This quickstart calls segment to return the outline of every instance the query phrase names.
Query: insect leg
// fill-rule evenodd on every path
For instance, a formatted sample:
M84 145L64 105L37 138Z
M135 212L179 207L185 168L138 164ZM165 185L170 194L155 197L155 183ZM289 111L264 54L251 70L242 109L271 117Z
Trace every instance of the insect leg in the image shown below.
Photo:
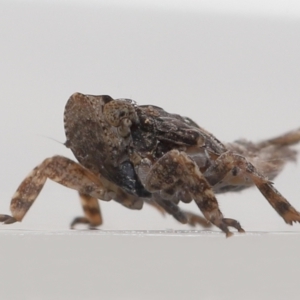
M211 223L207 221L208 220L201 216L188 211L182 210L180 208L177 204L170 200L164 199L158 194L160 193L154 193L153 195L153 199L155 199L154 203L157 203L157 206L165 212L165 211L171 215L178 221L183 224L187 224L193 227L197 225L201 225L202 227L209 228L211 227Z
M48 178L67 187L77 190L82 194L101 199L107 199L107 192L102 183L99 177L89 171L79 164L67 158L60 156L55 156L46 159L39 165L30 172L20 185L12 198L10 208L13 216L4 215L0 215L0 221L1 221L7 224L13 223L17 221L21 221L39 194Z
M156 203L162 207L166 212L170 214L178 221L183 224L184 224L188 223L188 220L185 214L182 212L177 204L169 200L164 199L161 197L160 197L159 193L155 193L154 198Z
M70 226L72 230L77 224L89 224L91 228L93 228L102 224L103 220L102 219L99 203L98 199L86 194L79 193L81 203L85 216L77 217L73 220Z
M212 226L212 225L208 220L201 216L188 211L182 210L183 214L184 213L188 220L187 224L193 227L194 227L197 225L199 225L205 228L211 228ZM226 225L230 226L232 225L228 224ZM232 227L234 227L233 225Z
M300 142L300 128L297 129L292 131L291 131L271 139L265 140L261 142L257 143L257 146L261 148L265 147L269 145L273 145L280 146L280 147L293 145Z
M143 198L144 202L153 206L160 212L164 215L166 212L174 217L178 221L183 224L187 224L194 227L198 224L203 227L208 228L212 226L210 222L200 215L185 211L180 209L181 208L177 205L179 201L190 203L193 199L188 193L188 195L181 191L181 193L177 193L174 199L174 195L168 195L168 193L152 193L152 198ZM147 175L151 169L152 163L147 159L139 160L136 166L136 171L139 175L139 176L144 185L145 183L145 179Z
M288 224L292 225L293 222L300 222L300 214L279 192L268 179L258 172L256 168L242 156L229 151L220 156L215 162L215 164L208 168L204 174L205 177L212 186L216 184L222 180L228 172L232 172L232 176L239 176L250 180L254 183L270 204L284 220Z
M167 153L154 164L146 178L145 183L146 189L151 192L159 192L164 195L174 195L179 192L189 193L196 203L204 215L206 219L221 229L226 235L228 237L232 235L227 226L235 227L238 231L243 232L243 230L237 221L230 219L224 219L222 214L219 208L218 203L209 184L193 160L191 160L185 153L174 150Z
M273 186L272 182L266 182L259 177L252 175L252 179L255 184L260 191L268 201L270 204L276 211L284 220L286 223L292 225L294 221L295 222L300 222L300 213L288 202L286 198L283 197L277 189Z

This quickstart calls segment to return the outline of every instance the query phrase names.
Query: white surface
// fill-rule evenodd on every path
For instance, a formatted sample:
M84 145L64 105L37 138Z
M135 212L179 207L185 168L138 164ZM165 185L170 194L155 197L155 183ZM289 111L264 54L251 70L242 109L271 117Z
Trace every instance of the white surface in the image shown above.
M299 299L299 252L300 234L268 234L250 233L226 240L222 234L187 233L139 232L132 233L91 231L90 232L70 231L41 232L1 231L0 284L2 299L75 299L128 299L132 300L149 299L219 299L223 300L240 299L246 300L259 299Z
M229 141L242 137L259 140L299 127L300 63L300 8L292 1L278 2L246 2L227 1L226 9L217 2L199 1L177 2L173 6L167 2L148 1L137 4L133 1L127 6L117 1L27 1L0 1L0 82L1 192L0 213L9 213L10 198L25 175L45 158L57 154L73 157L68 149L49 138L64 142L63 117L64 106L69 96L76 91L91 94L108 94L114 97L132 98L141 104L151 103L190 117L224 141ZM65 230L74 216L82 214L75 192L48 181L46 186L22 223L1 228L2 289L7 297L21 293L35 299L49 299L59 296L63 299L82 299L84 295L91 295L90 300L103 293L112 299L151 299L183 298L226 299L296 299L298 294L299 235L271 235L235 237L227 241L220 234L214 238L202 237L160 237L105 236L86 232L46 235L32 235L26 230ZM218 200L225 216L238 219L247 231L300 231L300 225L288 226L277 215L258 191L254 189L238 194L219 195ZM154 209L146 207L141 211L129 211L115 203L101 203L105 222L102 228L106 230L133 230L190 229L177 223L170 217L161 217ZM300 209L299 165L289 165L275 181L276 186L296 208ZM24 231L25 237L12 233L18 227ZM198 211L192 203L183 208ZM244 8L238 3L247 3Z

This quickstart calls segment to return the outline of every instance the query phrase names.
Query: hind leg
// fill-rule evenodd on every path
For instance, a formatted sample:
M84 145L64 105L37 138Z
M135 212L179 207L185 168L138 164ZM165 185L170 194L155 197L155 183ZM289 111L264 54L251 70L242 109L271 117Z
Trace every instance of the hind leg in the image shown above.
M292 131L291 131L274 138L263 141L257 144L258 147L262 148L269 145L284 146L288 146L293 145L300 142L300 128L297 129Z
M208 168L204 174L205 177L212 186L213 186L220 182L227 174L231 172L232 177L240 178L242 180L247 180L252 181L264 196L270 204L276 211L284 220L288 224L292 225L293 222L300 222L300 214L279 192L268 179L261 174L251 163L246 160L246 158L230 151L228 151L220 156L216 161L215 164Z

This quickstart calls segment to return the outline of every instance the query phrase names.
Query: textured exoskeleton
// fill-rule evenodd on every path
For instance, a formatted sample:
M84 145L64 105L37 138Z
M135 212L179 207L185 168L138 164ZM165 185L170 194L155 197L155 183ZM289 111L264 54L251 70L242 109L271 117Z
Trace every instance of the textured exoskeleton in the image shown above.
M151 204L160 210L172 214L180 223L198 224L207 226L211 223L217 226L228 236L232 234L227 227L234 227L240 232L245 232L237 220L224 218L219 208L215 195L229 191L239 191L248 187L255 185L281 217L289 224L300 221L300 214L274 187L270 180L274 179L287 161L296 159L296 151L289 146L300 142L300 128L278 137L257 143L241 140L226 144L222 143L210 133L188 118L168 113L161 108L149 105L138 106L134 101L127 99L113 99L109 96L95 96L76 93L71 96L66 105L64 115L66 138L65 146L71 149L79 163L61 156L56 156L46 159L27 176L17 190L11 201L12 216L0 215L0 220L6 224L21 221L41 190L47 177L79 192L85 216L75 218L71 226L82 223L98 227L102 222L98 199L107 201L112 199L131 209L140 209L144 202ZM190 203L193 199L205 217L182 211L178 206L179 201Z

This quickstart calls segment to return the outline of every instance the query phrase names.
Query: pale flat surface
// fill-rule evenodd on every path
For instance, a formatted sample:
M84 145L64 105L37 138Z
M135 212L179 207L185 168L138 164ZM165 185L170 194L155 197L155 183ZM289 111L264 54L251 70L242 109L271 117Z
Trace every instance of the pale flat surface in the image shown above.
M0 284L2 299L145 299L264 299L299 299L299 267L300 233L249 233L225 240L222 234L209 232L131 231L28 231L3 230L0 232L1 248L0 263L1 267Z

